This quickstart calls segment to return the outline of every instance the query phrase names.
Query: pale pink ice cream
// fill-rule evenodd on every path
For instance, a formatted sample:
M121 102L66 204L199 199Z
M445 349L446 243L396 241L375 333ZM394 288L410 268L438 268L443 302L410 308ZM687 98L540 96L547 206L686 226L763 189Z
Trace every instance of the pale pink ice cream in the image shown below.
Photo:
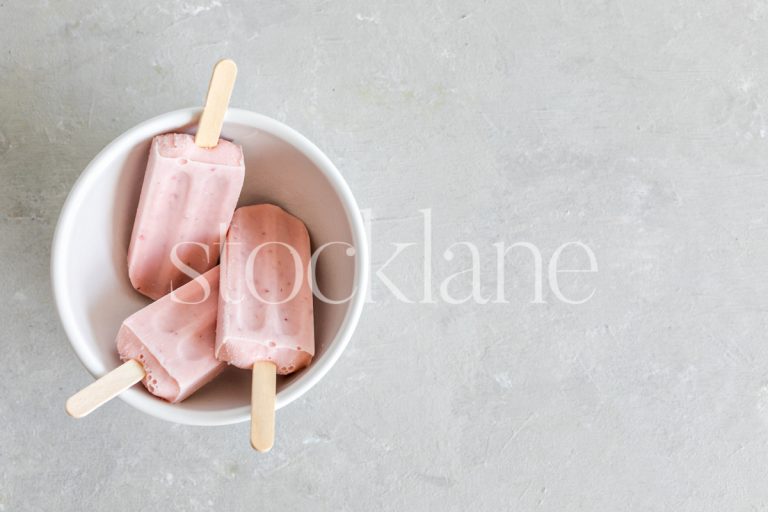
M166 134L154 137L152 143L128 253L128 265L130 281L136 290L153 299L159 298L189 281L193 272L181 270L185 265L202 274L217 264L220 251L220 239L231 219L243 185L244 167L242 147L222 139L215 148L201 148L195 145L193 136L185 134ZM175 245L178 259L175 263L171 256Z
M180 402L217 376L227 366L214 358L214 351L219 283L219 266L201 276L128 317L123 323L117 335L117 348L122 360L135 359L143 365L147 374L142 382L151 393L170 402ZM208 292L206 297L204 282L208 282Z
M216 341L216 358L244 369L250 369L256 361L271 361L276 365L278 374L287 374L309 365L314 353L314 329L312 295L307 276L310 260L310 241L306 227L300 220L276 206L265 204L240 208L235 211L222 255L218 321ZM286 246L293 248L294 254Z

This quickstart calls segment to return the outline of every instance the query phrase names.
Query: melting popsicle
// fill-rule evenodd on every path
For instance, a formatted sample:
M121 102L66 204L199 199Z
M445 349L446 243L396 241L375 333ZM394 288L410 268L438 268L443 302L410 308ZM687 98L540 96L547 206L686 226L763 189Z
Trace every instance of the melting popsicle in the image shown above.
M308 365L314 354L314 329L312 295L307 277L310 261L310 241L306 227L300 220L274 205L265 204L239 208L235 211L222 255L221 270L221 283L216 340L216 357L241 368L253 369L251 443L257 450L266 451L271 448L274 437L275 374L287 375Z
M178 289L143 308L126 319L118 332L116 342L119 355L125 363L67 400L67 412L74 417L84 416L140 380L151 393L172 403L180 402L215 378L227 365L214 358L214 350L219 290L219 267L217 266Z
M179 134L164 134L153 138L128 252L129 277L134 288L150 298L157 299L189 281L189 275L205 272L217 264L220 250L220 240L232 217L244 181L244 167L242 147L219 138L223 121L236 75L236 65L230 60L222 60L215 66L197 135Z

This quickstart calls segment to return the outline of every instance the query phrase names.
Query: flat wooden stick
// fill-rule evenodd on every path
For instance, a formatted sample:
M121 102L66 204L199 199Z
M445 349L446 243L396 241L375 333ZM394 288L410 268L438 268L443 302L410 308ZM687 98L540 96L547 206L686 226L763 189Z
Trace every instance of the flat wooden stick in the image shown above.
M233 60L225 59L218 62L214 67L207 94L206 101L194 143L199 147L210 148L217 146L220 135L225 114L227 110L237 73L237 67Z
M276 365L270 362L258 362L253 365L252 387L251 446L261 452L268 452L274 444L275 428L276 367Z
M145 377L145 371L142 365L138 361L131 359L72 396L66 401L66 410L69 415L76 418L82 418L127 389L139 382Z

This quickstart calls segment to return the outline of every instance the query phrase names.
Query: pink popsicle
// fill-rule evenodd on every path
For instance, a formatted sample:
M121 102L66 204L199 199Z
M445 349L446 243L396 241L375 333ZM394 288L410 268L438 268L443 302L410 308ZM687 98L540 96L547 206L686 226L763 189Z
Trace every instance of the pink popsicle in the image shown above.
M146 373L143 383L148 390L157 396L173 403L183 400L217 376L227 365L215 360L214 353L219 284L219 266L133 314L124 321L117 335L117 346L121 359L125 361L133 359L141 363Z
M244 369L251 369L255 362L272 362L278 374L288 374L309 365L314 353L314 329L312 295L307 276L310 260L310 239L306 228L300 220L274 205L265 204L238 208L234 214L222 256L216 351L216 358Z
M158 299L190 280L188 267L201 274L216 265L220 251L220 239L231 219L244 181L244 167L242 147L222 139L214 148L202 148L195 145L193 136L185 134L163 134L153 139L128 253L129 278L135 289L153 299Z

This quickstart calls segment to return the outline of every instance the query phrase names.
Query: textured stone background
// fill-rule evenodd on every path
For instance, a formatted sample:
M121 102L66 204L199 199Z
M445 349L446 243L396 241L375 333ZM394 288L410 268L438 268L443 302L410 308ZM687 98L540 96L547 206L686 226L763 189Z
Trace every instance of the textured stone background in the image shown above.
M0 510L10 510L430 510L762 510L768 508L768 349L765 344L768 276L768 175L768 5L763 1L593 1L293 2L212 0L104 2L5 1L0 3L0 258L0 341ZM596 251L600 273L562 279L573 294L596 288L594 299L581 306L562 304L545 288L546 304L531 304L530 263L523 255L510 259L509 304L404 304L374 280L373 296L349 349L324 381L280 414L276 450L260 457L247 447L247 425L205 429L166 424L115 401L82 422L64 414L64 398L89 381L58 323L49 288L49 247L59 210L72 183L96 152L125 129L158 113L202 102L211 64L226 55L241 67L233 105L274 116L303 132L329 154L347 178L362 208L373 209L373 269L387 261L394 242L420 241L420 209L433 208L436 280L467 266L466 250L448 263L441 254L453 241L470 240L480 248L484 291L494 290L493 242L529 241L548 258L561 243L581 239ZM391 265L386 273L415 300L423 288L417 247Z

